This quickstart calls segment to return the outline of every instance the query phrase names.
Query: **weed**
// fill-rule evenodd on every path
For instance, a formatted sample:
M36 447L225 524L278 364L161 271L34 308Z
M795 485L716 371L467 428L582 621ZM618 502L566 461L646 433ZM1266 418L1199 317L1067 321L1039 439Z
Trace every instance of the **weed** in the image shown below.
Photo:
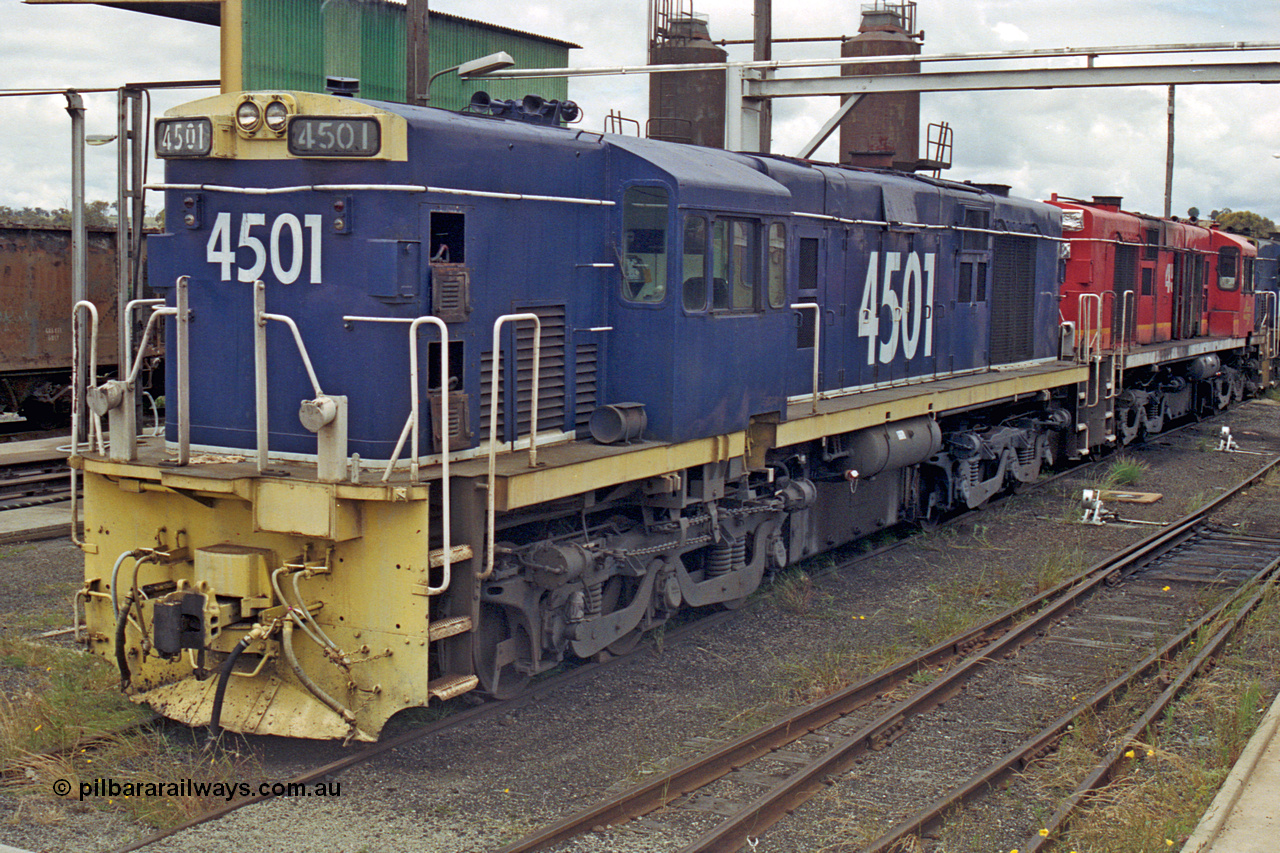
M149 716L145 708L133 704L116 689L117 672L106 660L78 651L39 644L5 635L0 637L0 656L25 688L12 702L0 695L0 772L16 780L11 786L23 810L42 821L37 815L61 815L60 805L46 799L56 779L71 783L72 798L77 795L80 783L102 778L125 779L137 785L153 785L162 792L176 779L239 784L255 777L245 759L227 754L208 756L191 745L170 742L161 732L127 728ZM97 806L126 811L132 818L154 826L169 826L207 809L223 798L217 795L199 797L190 789L157 796L98 797Z
M26 753L61 748L72 748L145 718L148 714L115 690L117 675L114 668L104 660L73 650L52 647L4 636L0 638L0 656L31 687L18 701L0 703L0 766Z
M922 667L914 672L909 679L911 683L923 686L933 683L937 678L941 670L936 670L925 667Z
M1147 464L1128 457L1121 457L1112 464L1108 472L1106 479L1118 486L1125 487L1130 487L1138 484L1151 467Z
M1189 495L1183 499L1182 508L1183 514L1189 514L1200 509L1209 503L1213 498L1206 492L1200 491Z
M1083 566L1085 556L1078 550L1061 547L1056 550L1037 559L1032 570L1034 586L1033 593L1039 593L1050 589L1079 572Z
M811 577L803 570L793 570L779 577L773 585L773 599L777 606L786 612L797 615L803 615L810 612L818 595Z
M852 683L858 668L853 660L848 654L837 649L826 649L810 659L802 662L782 664L782 674L787 700L790 704L806 704L825 697Z

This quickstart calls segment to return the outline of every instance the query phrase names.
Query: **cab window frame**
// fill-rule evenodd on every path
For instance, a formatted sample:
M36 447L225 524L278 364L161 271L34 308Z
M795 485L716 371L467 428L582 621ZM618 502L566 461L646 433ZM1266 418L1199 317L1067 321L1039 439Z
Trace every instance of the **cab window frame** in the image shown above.
M637 182L624 187L621 205L621 228L618 251L619 275L619 294L625 305L655 307L665 304L669 285L669 273L672 246L673 192L666 184L653 182ZM662 211L660 216L656 211L660 206Z

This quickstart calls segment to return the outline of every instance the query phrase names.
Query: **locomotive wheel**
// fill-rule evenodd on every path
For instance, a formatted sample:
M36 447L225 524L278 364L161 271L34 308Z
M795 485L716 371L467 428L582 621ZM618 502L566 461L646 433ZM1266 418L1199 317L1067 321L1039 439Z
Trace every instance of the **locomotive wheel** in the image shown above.
M482 605L479 628L476 638L475 663L481 691L496 699L508 699L523 693L532 676L518 667L522 663L529 664L532 660L532 647L528 630L521 619L510 609L492 605Z
M635 595L635 589L639 579L619 576L614 576L606 583L602 598L602 612L611 613L632 603ZM644 629L637 627L625 633L608 645L606 649L612 656L625 656L634 650L645 633Z

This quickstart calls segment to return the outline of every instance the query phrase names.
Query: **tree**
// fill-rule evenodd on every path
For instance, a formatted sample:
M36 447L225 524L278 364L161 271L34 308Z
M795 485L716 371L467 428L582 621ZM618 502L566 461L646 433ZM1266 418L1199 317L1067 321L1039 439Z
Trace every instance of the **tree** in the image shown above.
M70 228L72 220L71 211L65 207L50 211L37 207L11 208L0 204L0 225L19 226L34 226ZM116 203L103 200L89 201L85 206L85 223L87 228L115 228L117 220L115 213Z
M1225 208L1213 212L1212 216L1223 229L1255 237L1266 237L1276 230L1276 225L1272 220L1251 211L1234 211L1229 208Z

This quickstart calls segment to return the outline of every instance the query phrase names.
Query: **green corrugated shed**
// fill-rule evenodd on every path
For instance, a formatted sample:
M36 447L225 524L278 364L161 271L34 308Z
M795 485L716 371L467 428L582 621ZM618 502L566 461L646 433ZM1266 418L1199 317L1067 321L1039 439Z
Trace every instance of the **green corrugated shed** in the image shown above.
M243 0L243 83L245 90L280 89L324 92L325 77L348 77L360 80L360 97L405 102L405 6L383 0ZM432 73L499 51L507 51L522 68L567 67L569 50L579 45L432 10L430 14L430 64ZM444 74L431 87L431 105L455 110L467 105L473 92L482 89L495 98L518 98L530 93L562 100L568 96L567 78L465 81L452 74Z

